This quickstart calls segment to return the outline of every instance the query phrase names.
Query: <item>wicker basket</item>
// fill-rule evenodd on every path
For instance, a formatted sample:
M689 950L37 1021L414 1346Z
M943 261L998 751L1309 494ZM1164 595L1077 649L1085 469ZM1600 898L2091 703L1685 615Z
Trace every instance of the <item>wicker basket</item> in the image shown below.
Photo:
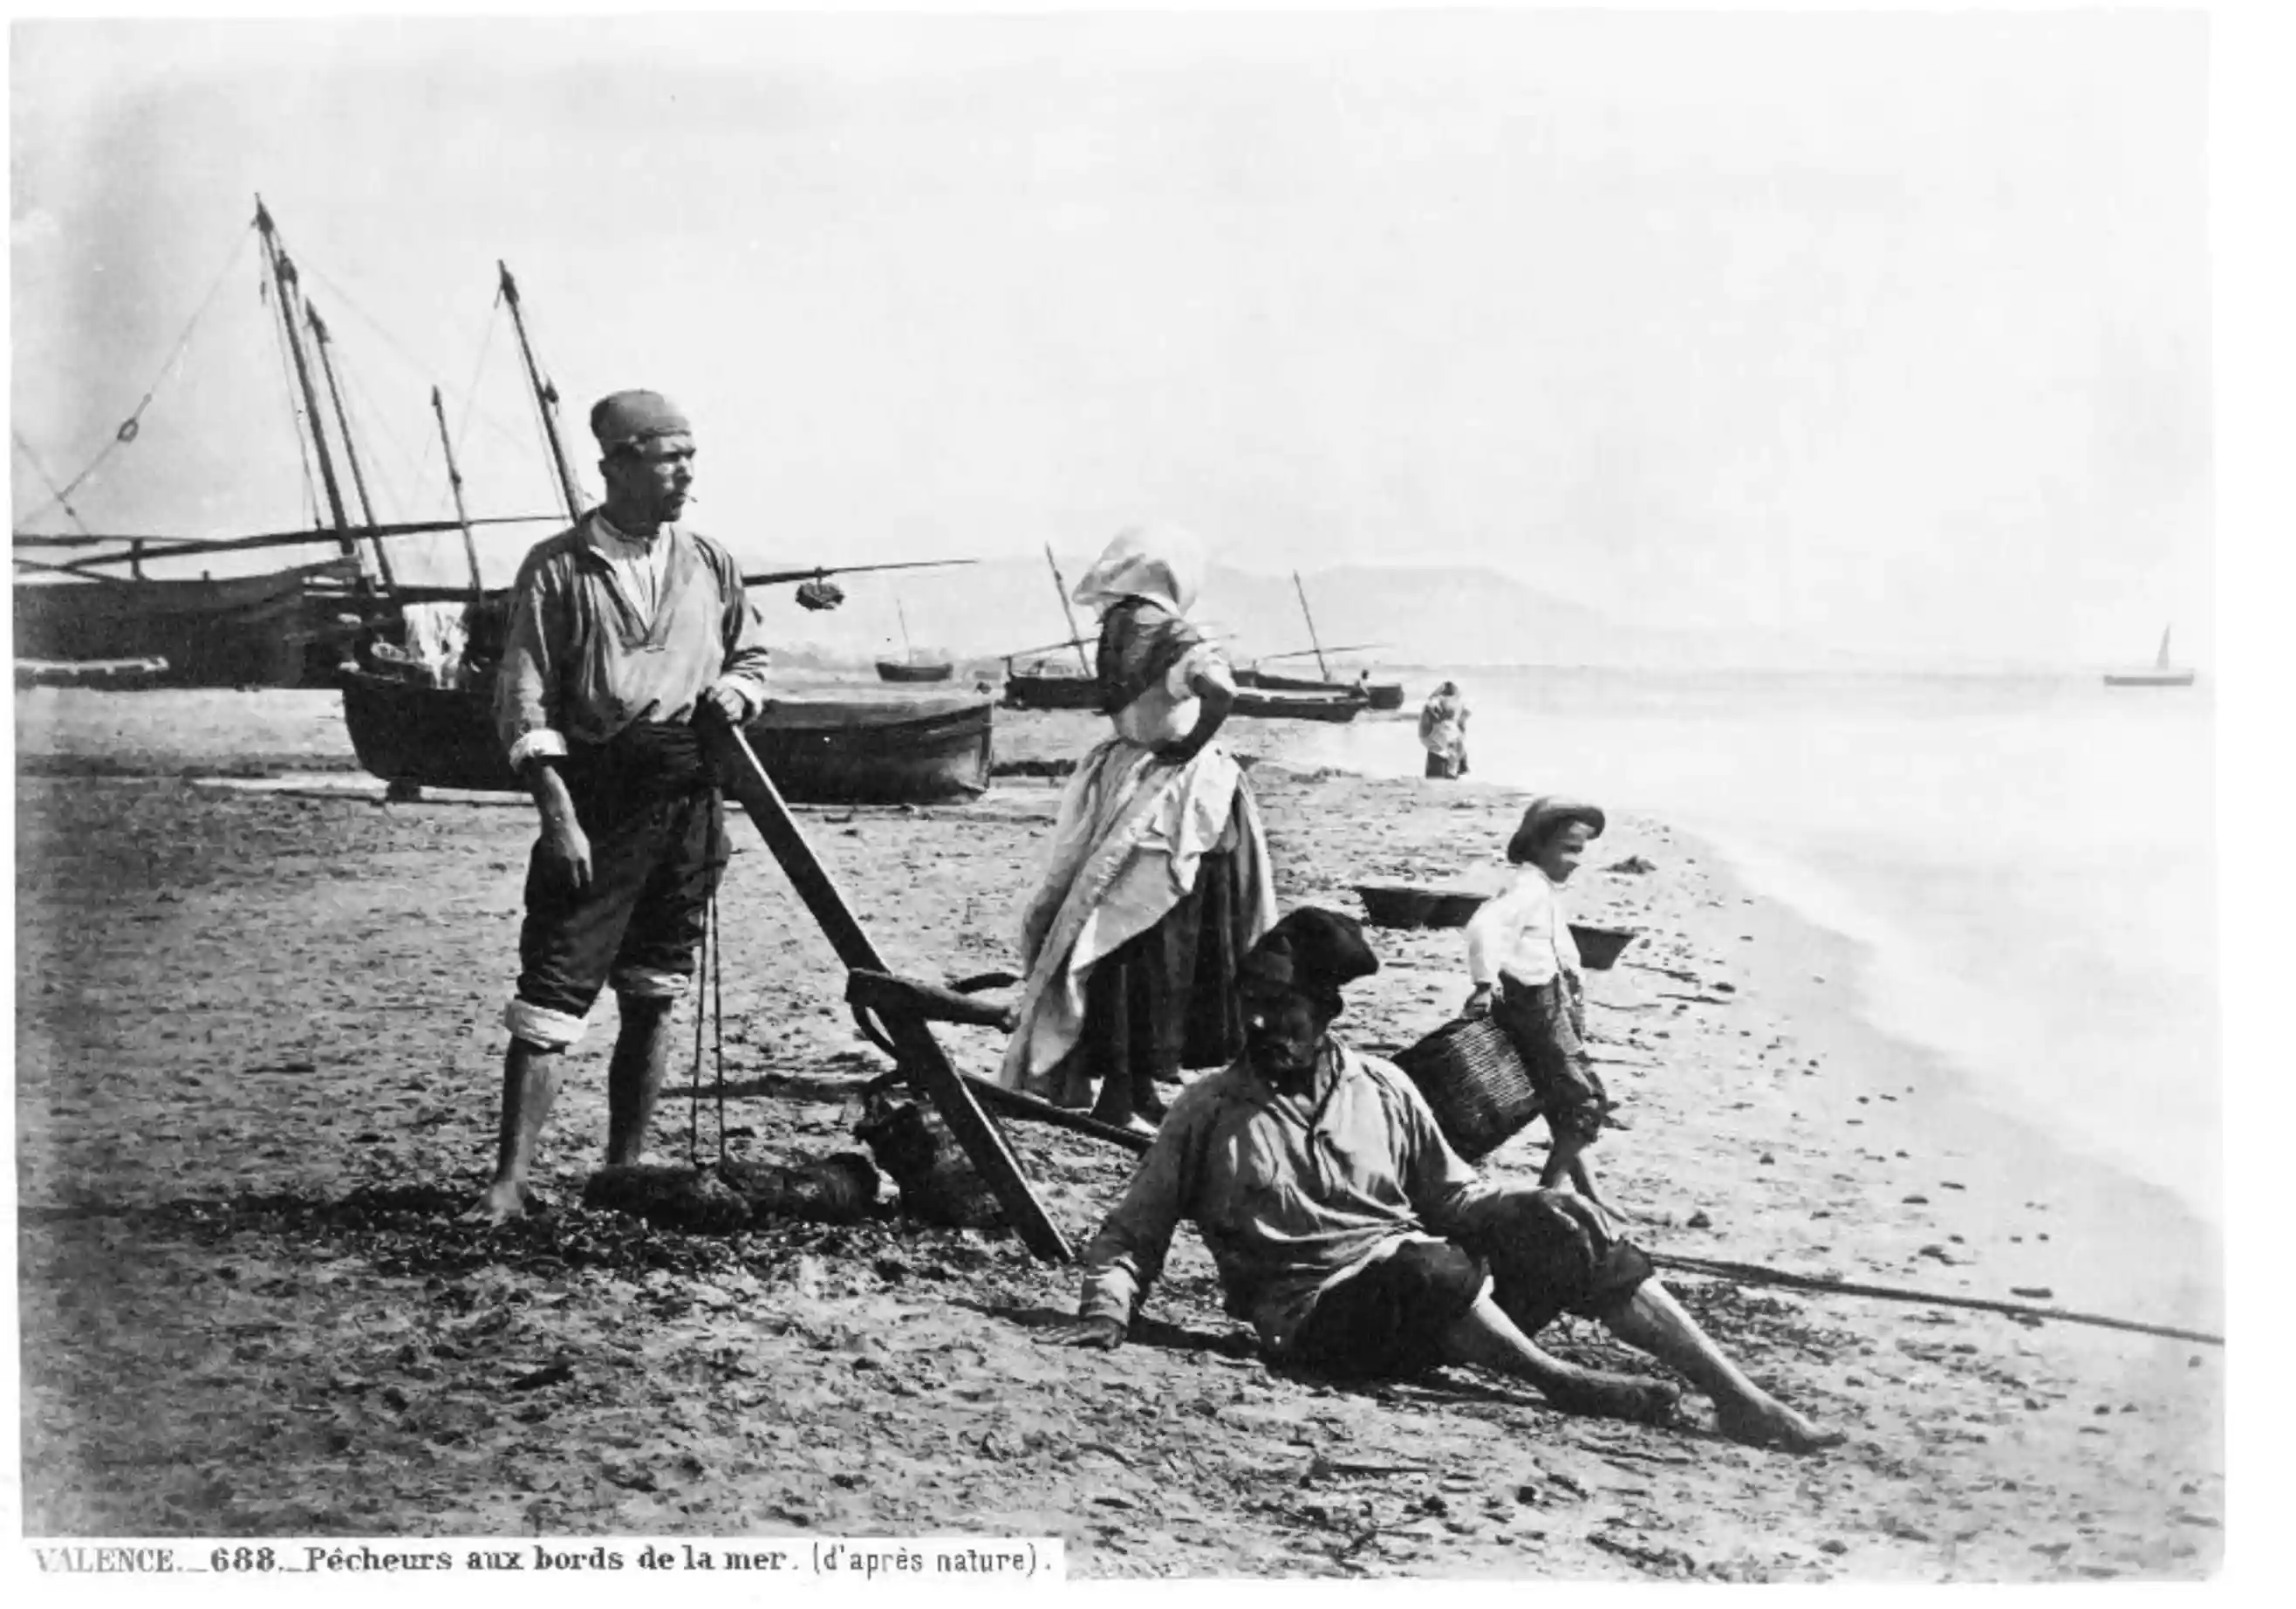
M1540 1105L1529 1072L1506 1031L1494 1019L1456 1019L1392 1057L1425 1097L1447 1140L1463 1158L1472 1162L1490 1153L1539 1116Z

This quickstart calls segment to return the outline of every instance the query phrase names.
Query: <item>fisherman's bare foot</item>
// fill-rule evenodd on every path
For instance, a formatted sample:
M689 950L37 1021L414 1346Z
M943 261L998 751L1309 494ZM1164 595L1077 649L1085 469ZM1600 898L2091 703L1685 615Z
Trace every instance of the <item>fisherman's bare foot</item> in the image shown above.
M1681 1390L1672 1383L1646 1377L1576 1369L1570 1375L1541 1384L1542 1392L1554 1406L1568 1411L1648 1424L1662 1424L1671 1420Z
M1842 1432L1824 1430L1805 1416L1771 1399L1761 1402L1739 1405L1718 1404L1718 1428L1725 1437L1745 1444L1798 1453L1809 1453L1841 1444L1847 1439Z
M503 1223L548 1211L549 1201L525 1184L515 1181L497 1181L491 1185L478 1203L463 1215L463 1220L497 1227Z

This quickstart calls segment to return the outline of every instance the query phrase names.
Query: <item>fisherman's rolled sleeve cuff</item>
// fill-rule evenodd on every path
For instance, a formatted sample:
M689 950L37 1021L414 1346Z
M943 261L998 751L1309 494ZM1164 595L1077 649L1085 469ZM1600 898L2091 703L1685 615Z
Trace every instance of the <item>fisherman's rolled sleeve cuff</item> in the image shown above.
M742 710L740 719L743 724L758 716L766 701L765 686L760 678L744 674L730 673L720 677L713 685L711 692L728 691L734 693L742 702Z
M513 1037L545 1050L556 1051L567 1049L578 1043L586 1033L586 1017L544 1007L514 997L505 1007L504 1023Z
M509 761L513 772L520 771L530 760L537 759L564 758L568 752L567 742L563 735L554 729L539 728L526 733L516 740L510 750Z

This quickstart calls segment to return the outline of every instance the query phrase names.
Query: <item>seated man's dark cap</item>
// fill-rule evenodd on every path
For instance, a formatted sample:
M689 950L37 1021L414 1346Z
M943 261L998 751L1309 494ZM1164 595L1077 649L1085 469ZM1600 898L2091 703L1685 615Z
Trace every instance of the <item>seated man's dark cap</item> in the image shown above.
M1354 918L1312 906L1291 911L1258 940L1238 965L1239 984L1289 988L1324 999L1336 1011L1342 986L1378 971L1380 964Z
M610 452L658 437L692 433L690 424L683 411L660 393L644 390L617 391L599 400L590 412L590 429L603 448Z

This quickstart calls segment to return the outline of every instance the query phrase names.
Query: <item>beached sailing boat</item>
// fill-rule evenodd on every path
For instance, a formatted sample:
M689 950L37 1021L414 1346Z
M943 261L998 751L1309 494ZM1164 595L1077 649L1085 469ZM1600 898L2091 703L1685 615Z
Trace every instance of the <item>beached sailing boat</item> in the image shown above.
M158 382L90 464L51 497L78 529L70 533L15 530L12 603L19 681L153 682L182 685L324 685L357 640L392 641L403 632L385 539L487 523L540 522L552 516L384 523L377 520L346 407L330 330L308 300L274 221L259 197L250 227L261 243L263 297L275 312L289 363L291 409L305 467L316 463L331 525L223 538L96 534L82 524L70 497L114 451L135 440ZM261 574L220 579L150 576L145 566L226 553L332 545L335 556ZM363 518L353 522L336 466L339 451ZM212 292L178 339L179 353L214 300ZM332 433L320 401L322 382L335 416ZM41 551L73 554L61 561L27 557ZM235 256L216 284L219 290L237 264Z
M988 787L992 751L993 707L987 697L947 694L896 698L854 690L833 697L775 698L745 727L747 737L785 797L793 802L901 803L967 798ZM425 666L382 662L379 668L345 667L339 673L347 729L363 766L402 793L424 787L488 792L521 791L493 727L493 698L507 592L478 586L475 563L471 590L401 587L399 596L432 602L464 601L472 653L445 685ZM536 359L513 278L502 264L500 294L509 306L568 521L579 520L587 506L560 432L557 391ZM744 573L748 587L800 583L800 601L810 607L832 608L842 595L825 583L830 575L969 563L967 559Z
M1381 644L1349 645L1325 650L1318 639L1300 577L1295 570L1292 578L1311 641L1311 648L1264 656L1252 666L1238 669L1237 680L1242 686L1296 693L1324 692L1360 696L1370 710L1390 710L1401 709L1405 692L1400 683L1374 683L1367 674L1353 684L1332 678L1324 654L1363 651ZM1316 661L1320 678L1313 679L1263 670L1262 664L1310 655Z
M1068 590L1048 545L1045 552L1062 608L1072 635L1065 641L1006 654L1003 701L1014 708L1097 710L1100 701L1095 670L1070 606ZM1239 673L1239 691L1231 718L1303 719L1343 724L1368 705L1359 690L1315 684L1286 688L1250 683ZM1029 656L1047 655L1065 648L1074 650L1082 673L1070 676L1053 660L1037 657L1023 669L1015 662Z
M2165 625L2153 666L2107 671L2103 678L2108 686L2139 686L2165 687L2191 685L2195 678L2195 672L2190 667L2175 667L2170 664L2169 653L2171 628Z

